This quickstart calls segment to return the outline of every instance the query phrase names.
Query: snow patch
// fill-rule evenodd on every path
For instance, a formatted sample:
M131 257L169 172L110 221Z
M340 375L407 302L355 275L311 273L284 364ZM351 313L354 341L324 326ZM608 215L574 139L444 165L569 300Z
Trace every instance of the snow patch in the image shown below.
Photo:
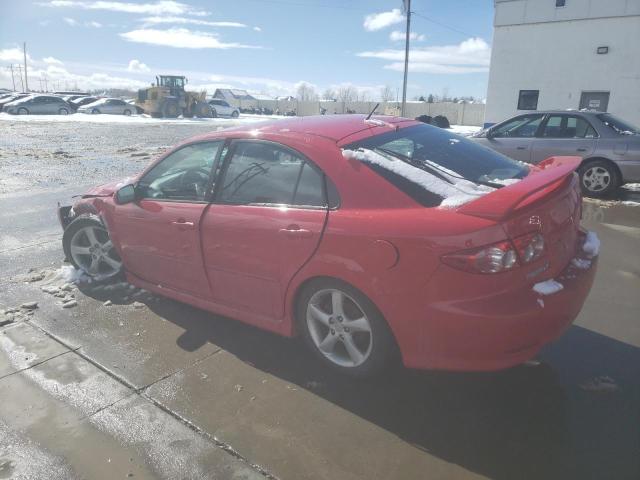
M553 294L558 292L563 289L563 285L556 281L552 279L546 281L537 283L531 288L537 293L544 296Z
M586 237L585 241L583 245L583 250L589 257L593 258L599 254L600 245L600 241L596 233L592 231L588 231Z
M410 181L433 193L443 197L441 207L456 207L476 199L495 190L493 188L475 184L469 181L460 178L456 173L438 166L444 173L449 175L454 184L449 184L431 173L394 158L385 156L369 149L361 149L355 150L343 149L343 156L348 159L355 159L365 163L379 166L405 178Z
M463 136L470 136L482 130L482 127L476 126L453 125L447 130L453 133Z
M622 188L633 191L637 191L640 192L640 183L630 183L622 186Z
M577 268L582 270L586 270L590 268L591 264L590 260L578 258L577 257L573 259L572 258L571 264Z
M496 179L492 179L486 180L491 183L492 183L506 186L514 184L520 181L522 179L514 178L502 179L494 178Z

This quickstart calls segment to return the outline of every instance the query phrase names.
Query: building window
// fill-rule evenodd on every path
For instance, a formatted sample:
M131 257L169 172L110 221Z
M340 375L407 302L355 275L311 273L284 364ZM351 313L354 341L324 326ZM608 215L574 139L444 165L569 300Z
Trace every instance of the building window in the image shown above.
M564 7L566 2L564 1L566 0L556 0L556 7Z
M539 94L539 90L520 90L519 94L517 110L537 110L538 98Z

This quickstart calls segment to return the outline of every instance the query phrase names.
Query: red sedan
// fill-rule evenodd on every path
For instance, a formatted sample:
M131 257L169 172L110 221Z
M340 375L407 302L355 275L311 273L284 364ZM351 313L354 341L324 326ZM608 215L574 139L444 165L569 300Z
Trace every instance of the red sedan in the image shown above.
M134 179L93 188L72 207L60 207L59 215L64 228L63 244L67 259L93 277L107 278L124 270L128 281L141 288L287 336L301 335L321 360L343 372L367 376L390 362L398 351L406 367L457 370L496 370L523 363L567 329L581 309L595 277L598 249L597 236L580 230L581 198L575 170L580 160L575 157L554 157L535 167L523 165L445 130L404 118L346 115L298 118L220 131L189 139L162 156Z

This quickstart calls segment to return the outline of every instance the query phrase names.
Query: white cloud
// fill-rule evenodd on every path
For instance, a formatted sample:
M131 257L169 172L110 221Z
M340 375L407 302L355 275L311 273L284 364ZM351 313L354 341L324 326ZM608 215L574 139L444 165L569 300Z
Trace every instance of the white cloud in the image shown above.
M63 19L65 23L66 23L71 26L77 26L78 24L78 23L75 19L67 17L64 17Z
M172 16L153 16L151 17L146 17L141 19L142 22L148 25L164 24L168 23L173 24L188 24L209 26L216 27L227 27L244 28L248 25L239 22L217 21L210 21L192 18Z
M145 64L136 59L132 59L129 63L127 69L128 71L133 72L148 72L150 71L149 67Z
M84 23L85 27L100 28L104 25L96 21L89 21Z
M406 32L402 31L392 31L389 36L391 41L405 41L406 36ZM410 40L415 41L422 41L426 39L425 35L414 32L410 32Z
M171 0L162 0L154 2L144 3L135 3L115 1L102 1L50 0L52 1L39 3L39 5L52 7L67 8L78 8L88 10L103 10L128 13L152 15L185 15L205 16L209 14L208 12L196 9L186 4Z
M0 50L0 61L7 62L23 62L24 60L23 49L15 47L17 48L11 48ZM30 63L31 57L27 54L27 58Z
M467 73L484 72L488 71L491 49L489 45L481 38L470 38L456 45L452 45L412 48L410 52L410 59L409 70L415 72L459 74ZM398 71L402 71L404 67L404 49L386 49L377 51L369 51L358 53L357 57L376 58L393 62L383 68Z
M393 9L390 11L366 15L363 26L368 31L376 31L401 22L404 20L404 17L399 9Z
M148 29L139 29L119 34L120 36L131 42L141 43L179 48L200 49L210 48L215 49L248 48L262 48L258 46L245 45L237 43L226 43L219 40L215 34L204 32L191 31L187 29L175 28L166 30Z
M262 30L262 28L258 26L254 26L253 29L253 30L257 32L261 32Z
M50 56L51 57L46 57L42 59L43 62L49 65L63 65L63 62L55 58Z

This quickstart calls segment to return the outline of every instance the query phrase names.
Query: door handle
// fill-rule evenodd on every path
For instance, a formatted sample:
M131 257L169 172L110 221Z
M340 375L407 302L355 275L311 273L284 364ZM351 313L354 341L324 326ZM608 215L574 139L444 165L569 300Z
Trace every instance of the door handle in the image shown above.
M309 238L313 236L313 232L309 230L305 229L301 229L298 225L291 225L286 228L280 229L278 232L292 238Z
M524 146L519 146L518 145L517 150L525 150L528 148Z
M576 151L579 152L586 152L587 150L587 148L585 148L579 147L581 148L577 148Z
M179 219L176 221L171 222L171 224L177 227L181 230L192 229L193 229L195 225L194 222L187 221L183 219Z

